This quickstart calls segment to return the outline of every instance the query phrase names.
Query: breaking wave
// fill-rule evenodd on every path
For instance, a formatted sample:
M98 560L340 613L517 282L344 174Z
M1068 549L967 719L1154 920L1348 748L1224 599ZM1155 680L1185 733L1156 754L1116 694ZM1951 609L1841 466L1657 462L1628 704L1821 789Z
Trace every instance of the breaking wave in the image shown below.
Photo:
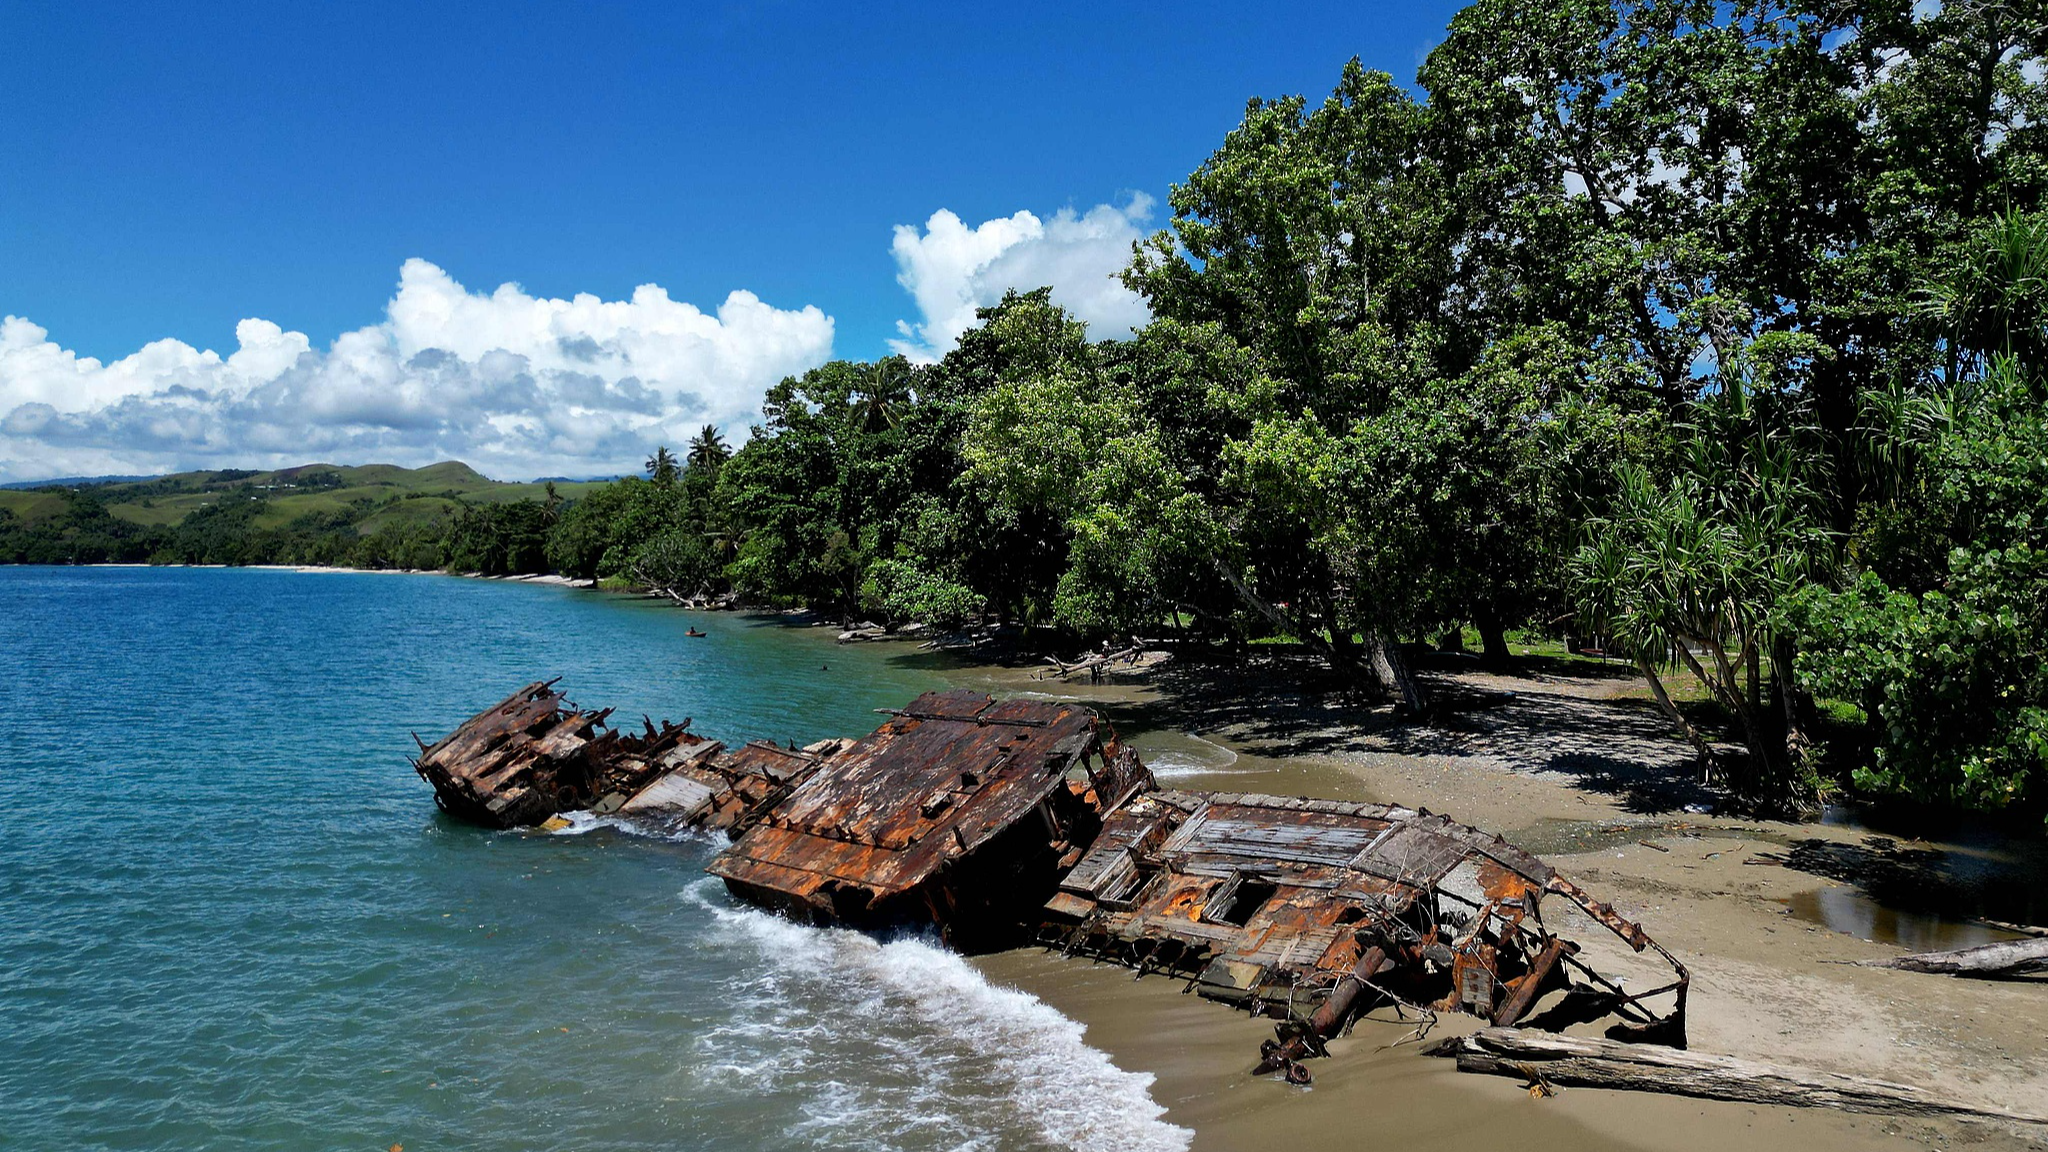
M548 833L557 836L581 836L600 829L608 829L621 834L680 843L698 843L710 846L721 846L727 841L700 828L688 827L677 828L623 816L599 814L581 810L573 810L559 814L566 824Z
M717 882L706 879L686 889L685 897L708 913L712 925L697 947L727 954L723 968L733 972L729 1019L702 1032L694 1042L694 1077L705 1094L780 1098L785 1105L766 1114L789 1118L782 1136L798 1146L899 1150L1047 1148L1092 1152L1183 1152L1193 1133L1163 1120L1164 1110L1149 1094L1153 1075L1122 1070L1083 1041L1084 1027L1028 993L992 985L961 957L926 939L905 937L882 941L852 931L805 927L709 897Z

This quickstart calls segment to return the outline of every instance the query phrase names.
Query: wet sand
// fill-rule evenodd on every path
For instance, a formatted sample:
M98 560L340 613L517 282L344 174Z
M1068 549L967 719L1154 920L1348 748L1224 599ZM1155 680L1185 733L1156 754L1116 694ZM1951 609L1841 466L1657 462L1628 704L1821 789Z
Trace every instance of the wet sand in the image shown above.
M1024 949L975 962L993 980L1026 989L1086 1026L1088 1043L1107 1052L1120 1067L1153 1073L1152 1097L1168 1109L1166 1119L1195 1131L1194 1150L1360 1152L1405 1146L1514 1149L1524 1152L1599 1152L1646 1149L1698 1152L1756 1152L1928 1148L1968 1139L1970 1134L1921 1122L1818 1110L1765 1107L1570 1087L1554 1099L1532 1100L1516 1080L1458 1074L1453 1061L1422 1057L1415 1043L1385 1048L1414 1034L1412 1026L1371 1018L1331 1045L1332 1058L1312 1062L1316 1083L1307 1089L1247 1073L1272 1025L1180 992L1180 982L1159 976L1134 981L1131 970ZM1431 1041L1476 1024L1444 1015Z
M1441 691L1467 693L1473 706L1427 727L1395 724L1384 714L1290 691L1259 675L1234 695L1193 675L1104 684L1041 682L1031 670L973 666L948 675L961 686L1079 698L1103 708L1171 787L1403 801L1503 834L1533 849L1645 927L1692 969L1689 1033L1693 1049L1917 1084L1965 1101L2048 1116L2048 988L2041 982L1970 981L1845 965L1903 950L1802 920L1826 901L1859 898L1855 888L1810 871L1743 861L1797 851L1856 862L1894 842L1858 827L1754 821L1706 813L1717 798L1694 777L1688 751L1615 678L1460 676L1439 678ZM1299 1139L1318 1149L1383 1148L1394 1142L1489 1141L1524 1149L1652 1149L1760 1152L1837 1148L2048 1147L2048 1132L1965 1121L1929 1121L1575 1088L1553 1099L1532 1100L1514 1079L1457 1074L1453 1061L1421 1058L1414 1043L1389 1048L1413 1027L1369 1019L1312 1066L1317 1084L1306 1090L1247 1074L1272 1026L1181 992L1179 982L1029 949L977 960L990 977L1027 989L1088 1026L1088 1038L1124 1067L1151 1072L1169 1120L1194 1129L1196 1149L1265 1149ZM1463 1016L1442 1015L1433 1038L1478 1026ZM1935 925L1936 946L1967 943Z

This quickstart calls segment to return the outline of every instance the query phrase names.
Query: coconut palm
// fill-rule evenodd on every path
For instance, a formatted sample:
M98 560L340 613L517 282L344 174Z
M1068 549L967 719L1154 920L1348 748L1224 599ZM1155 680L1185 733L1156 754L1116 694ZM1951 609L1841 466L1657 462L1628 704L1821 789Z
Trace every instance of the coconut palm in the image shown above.
M721 432L715 425L705 424L699 434L690 440L687 447L686 459L689 467L714 470L730 457L731 451L724 441Z
M660 446L655 453L644 464L645 469L655 483L662 485L673 484L679 475L679 468L675 457L666 446Z
M907 360L900 356L890 356L877 361L869 367L856 397L854 410L856 423L863 430L872 432L897 426L904 410L912 399L910 384L911 370Z

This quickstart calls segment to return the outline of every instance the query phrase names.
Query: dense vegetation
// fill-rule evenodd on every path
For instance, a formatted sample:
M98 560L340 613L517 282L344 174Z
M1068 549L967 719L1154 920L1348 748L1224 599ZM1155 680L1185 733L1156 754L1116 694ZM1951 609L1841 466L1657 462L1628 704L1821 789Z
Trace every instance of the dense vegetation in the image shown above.
M2048 804L2048 407L2048 220L2044 10L2039 2L1792 4L1695 0L1480 0L1459 14L1410 87L1351 64L1327 100L1255 100L1212 157L1172 192L1170 226L1136 253L1124 277L1154 317L1132 340L1096 342L1042 290L1008 295L937 364L835 362L778 385L737 453L708 428L676 458L572 501L467 508L411 543L356 541L333 560L505 570L528 565L670 589L944 624L980 617L1049 624L1090 637L1167 631L1223 643L1289 635L1356 681L1423 708L1401 645L1473 626L1496 661L1509 627L1548 628L1633 659L1652 692L1736 792L1760 807L1798 807L1833 779L1929 801L2038 810ZM87 492L67 496L80 554L232 555L233 507L147 546L120 535ZM1748 754L1718 758L1664 689L1672 667L1703 684ZM1840 705L1859 738L1822 747L1814 694Z

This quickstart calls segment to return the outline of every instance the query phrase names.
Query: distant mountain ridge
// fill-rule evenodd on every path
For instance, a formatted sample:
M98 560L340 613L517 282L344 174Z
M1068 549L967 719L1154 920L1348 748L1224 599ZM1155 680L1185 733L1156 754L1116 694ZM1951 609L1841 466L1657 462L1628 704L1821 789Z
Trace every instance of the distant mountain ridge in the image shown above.
M277 529L307 514L348 515L366 532L396 523L424 521L451 515L463 504L497 504L546 498L546 481L510 482L491 480L461 461L445 461L415 469L386 464L345 466L318 462L271 470L230 469L185 472L153 477L102 477L13 483L0 488L0 507L29 522L64 512L70 506L66 494L45 489L87 487L114 517L141 525L171 526L195 511L223 501L262 501L252 526ZM595 486L592 482L555 482L558 495L568 500Z
M320 462L299 465L270 471L235 469L158 474L116 474L58 477L0 483L0 491L25 491L39 488L97 486L207 477L262 475L267 476L283 476L315 470L326 470L348 473L363 470L390 470L423 474L445 469L459 469L479 481L494 483L605 483L624 477L620 475L589 476L585 477L549 476L536 477L529 481L498 481L484 476L461 461L444 461L417 469L403 469L396 465L376 464L341 466Z
M0 483L0 490L27 490L49 487L77 487L82 486L145 481L161 478L157 476L139 475L104 475L87 477L68 477Z

